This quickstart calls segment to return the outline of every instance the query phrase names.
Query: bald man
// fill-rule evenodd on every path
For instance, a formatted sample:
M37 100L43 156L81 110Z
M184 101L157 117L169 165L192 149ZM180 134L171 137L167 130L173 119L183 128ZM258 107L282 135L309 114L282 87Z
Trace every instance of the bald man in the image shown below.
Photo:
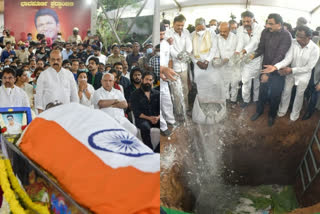
M51 66L46 70L41 73L37 82L37 85L35 97L35 106L39 114L46 109L47 104L57 101L61 102L62 104L66 104L71 102L75 102L79 103L79 98L77 92L77 86L73 74L68 70L62 68L62 55L60 50L53 50L50 55L49 61Z
M229 60L236 50L237 42L237 38L235 34L230 31L230 26L228 22L222 22L219 27L219 34L217 37L217 49L215 59L219 57L222 61L222 66L217 67L219 70L224 82L225 92L226 96L226 100L229 100L234 103L236 102L239 87L240 75L240 70L239 65L233 65ZM231 86L231 92L229 89Z

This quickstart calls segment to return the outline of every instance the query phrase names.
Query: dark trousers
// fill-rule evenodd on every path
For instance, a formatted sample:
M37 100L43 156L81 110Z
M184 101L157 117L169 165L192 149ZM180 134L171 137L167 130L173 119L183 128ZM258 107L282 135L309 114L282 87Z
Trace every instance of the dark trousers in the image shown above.
M144 143L146 145L152 149L153 150L154 150L152 145L151 138L151 131L150 133L151 128L156 127L156 128L160 128L160 124L159 120L157 124L153 124L149 121L148 120L140 119L141 120L137 123L137 127L140 129L141 133L141 136Z
M264 106L268 99L269 99L270 103L270 107L269 116L275 118L277 114L278 108L281 100L281 96L284 86L285 81L285 77L283 76L274 75L270 75L268 81L268 82L260 84L259 95L259 99L256 108L256 112L260 114L263 114L264 110Z
M316 105L318 100L318 95L319 97L320 92L316 91L315 86L317 85L314 82L314 70L313 68L312 73L308 86L306 90L305 95L309 101L307 111L312 114L315 110Z

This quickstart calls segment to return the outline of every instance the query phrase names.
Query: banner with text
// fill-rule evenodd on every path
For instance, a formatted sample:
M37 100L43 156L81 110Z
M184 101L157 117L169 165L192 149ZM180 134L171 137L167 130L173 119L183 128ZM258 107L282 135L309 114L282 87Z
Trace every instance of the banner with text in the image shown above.
M74 27L79 28L79 34L83 40L87 32L90 28L91 16L91 4L86 0L58 0L60 1L46 0L33 1L27 0L5 0L4 5L4 19L5 29L9 29L12 35L14 35L17 43L20 41L26 41L28 33L32 33L33 40L39 32L40 33L55 40L58 32L62 32L62 37L65 41L71 35Z

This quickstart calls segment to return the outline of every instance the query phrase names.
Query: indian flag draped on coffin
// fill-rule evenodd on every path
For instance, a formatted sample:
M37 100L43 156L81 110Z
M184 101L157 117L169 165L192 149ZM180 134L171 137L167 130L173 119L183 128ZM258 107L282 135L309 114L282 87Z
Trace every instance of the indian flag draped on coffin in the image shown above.
M24 133L19 143L20 148L27 156L53 175L67 192L81 205L88 208L96 213L106 214L159 213L160 205L160 156L152 151L133 135L123 129L120 124L103 112L72 103L55 107L44 112L31 122Z

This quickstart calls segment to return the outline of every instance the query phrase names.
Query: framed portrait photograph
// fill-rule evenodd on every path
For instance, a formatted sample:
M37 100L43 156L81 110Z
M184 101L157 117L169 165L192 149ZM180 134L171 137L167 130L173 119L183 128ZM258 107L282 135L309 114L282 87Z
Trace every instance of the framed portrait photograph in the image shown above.
M0 108L0 130L2 135L7 138L19 138L22 132L25 128L32 120L31 109L28 107L12 107L10 108Z

